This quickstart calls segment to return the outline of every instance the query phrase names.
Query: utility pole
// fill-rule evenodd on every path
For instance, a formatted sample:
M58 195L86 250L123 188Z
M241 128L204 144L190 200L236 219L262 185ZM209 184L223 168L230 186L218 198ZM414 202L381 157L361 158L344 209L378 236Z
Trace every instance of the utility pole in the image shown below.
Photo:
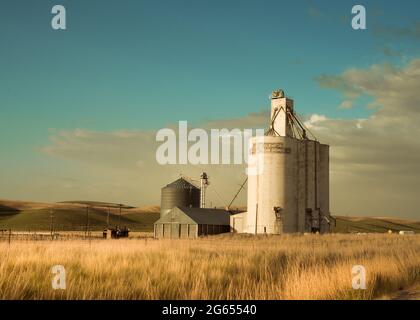
M89 235L89 226L90 228L89 223L89 206L87 206L86 209L86 223L85 238Z
M111 208L108 206L107 221L107 229L109 229L110 223L110 212Z
M52 241L54 238L54 211L52 210L50 210L50 220L51 218L50 225L50 229Z
M256 205L256 209L255 224L255 235L259 234L258 233L258 202Z
M121 228L121 214L122 204L119 204L119 217L118 228Z

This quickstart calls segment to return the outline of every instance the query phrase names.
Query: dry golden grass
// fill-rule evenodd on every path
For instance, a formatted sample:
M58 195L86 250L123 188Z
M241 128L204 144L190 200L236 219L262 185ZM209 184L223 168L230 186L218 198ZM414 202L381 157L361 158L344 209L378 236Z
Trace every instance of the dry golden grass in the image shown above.
M57 241L0 243L0 299L372 299L394 292L400 288L412 286L420 281L420 236L376 235L358 236L350 235L251 237L226 235L203 239L170 241L165 240L137 239L133 240ZM351 269L353 265L364 265L367 271L367 290L353 290L351 284ZM52 265L64 265L67 273L67 290L53 290L51 286L52 275L51 271Z

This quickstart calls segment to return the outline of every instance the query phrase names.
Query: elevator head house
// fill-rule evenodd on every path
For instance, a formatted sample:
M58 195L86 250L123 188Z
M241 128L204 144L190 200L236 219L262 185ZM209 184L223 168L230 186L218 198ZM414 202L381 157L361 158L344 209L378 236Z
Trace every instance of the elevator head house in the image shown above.
M201 236L218 234L230 232L230 215L229 211L219 209L215 209L184 207L175 207L154 223L154 234L155 238L179 239L182 238L196 238Z

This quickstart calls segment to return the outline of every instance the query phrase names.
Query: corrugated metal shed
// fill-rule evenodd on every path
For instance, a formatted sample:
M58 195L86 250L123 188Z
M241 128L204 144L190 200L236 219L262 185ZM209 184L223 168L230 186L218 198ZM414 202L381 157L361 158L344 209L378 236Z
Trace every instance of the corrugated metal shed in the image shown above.
M175 207L157 221L155 223L155 238L170 238L174 239L183 238L193 238L205 235L225 233L230 232L230 215L229 211L217 209L197 208Z
M231 224L230 223L230 214L228 211L220 209L196 208L179 208L182 212L189 216L192 220L199 224L227 225Z
M247 212L243 212L239 213L233 214L230 216L230 220L231 232L236 233L244 233L244 225L246 220Z

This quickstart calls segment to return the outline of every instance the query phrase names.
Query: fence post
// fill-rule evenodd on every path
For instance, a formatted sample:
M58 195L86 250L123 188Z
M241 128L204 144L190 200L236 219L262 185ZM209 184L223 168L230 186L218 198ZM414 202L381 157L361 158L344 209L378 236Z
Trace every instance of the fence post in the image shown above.
M8 240L9 246L11 242L11 229L9 229L9 233Z

